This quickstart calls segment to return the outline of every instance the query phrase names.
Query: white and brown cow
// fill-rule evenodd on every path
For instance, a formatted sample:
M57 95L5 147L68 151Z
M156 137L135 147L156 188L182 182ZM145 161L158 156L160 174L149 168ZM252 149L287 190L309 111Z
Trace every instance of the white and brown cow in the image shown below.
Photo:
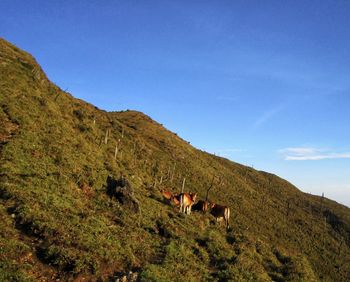
M191 212L192 205L194 204L197 196L197 193L182 193L179 195L180 199L180 212L187 213L185 214L190 214Z

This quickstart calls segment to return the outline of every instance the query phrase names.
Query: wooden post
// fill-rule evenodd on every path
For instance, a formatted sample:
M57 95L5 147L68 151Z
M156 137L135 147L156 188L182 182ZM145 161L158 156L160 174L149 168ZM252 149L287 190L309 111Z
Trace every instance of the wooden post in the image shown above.
M321 214L323 211L324 197L324 193L322 193L321 202Z
M327 231L327 219L328 218L324 217L324 225L323 240L323 247L325 244L325 235Z
M290 211L290 200L288 200L287 203L287 217L289 217Z
M152 176L155 177L156 177L156 176L158 172L158 162L157 161L153 164L152 169Z
M108 142L108 131L109 133L108 128L106 131L104 143L107 144Z
M136 147L137 144L136 139L133 146L133 152L132 153L133 157L132 160L132 164L135 165L136 163L136 149L137 145Z
M338 256L340 256L341 252L341 248L343 244L343 240L341 236L339 247L338 245Z
M172 184L174 176L176 167L176 163L175 161L173 168L173 172L170 180Z
M166 176L167 181L170 177L171 171L171 167L169 166Z
M185 177L184 177L182 185L181 193L183 193L185 185L186 179Z
M117 157L118 151L118 144L117 142L115 149L114 159L118 158Z
M58 92L58 93L55 98L54 101L57 101L58 97L60 96L61 92Z

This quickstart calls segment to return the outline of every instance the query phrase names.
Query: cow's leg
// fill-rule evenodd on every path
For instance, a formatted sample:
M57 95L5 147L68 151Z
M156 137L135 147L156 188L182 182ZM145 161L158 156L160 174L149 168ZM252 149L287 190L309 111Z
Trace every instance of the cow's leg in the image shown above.
M181 195L180 198L180 213L184 212L183 211L183 195Z
M225 216L226 228L229 229L229 222L230 214L230 210L228 207L225 211Z

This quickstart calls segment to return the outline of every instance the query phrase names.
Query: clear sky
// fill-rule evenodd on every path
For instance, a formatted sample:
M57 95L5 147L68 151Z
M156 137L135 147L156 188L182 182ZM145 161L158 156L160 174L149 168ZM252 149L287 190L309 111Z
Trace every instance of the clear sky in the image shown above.
M289 1L273 0L209 1L176 0L70 1L36 1L0 0L0 35L35 56L51 80L74 95L106 110L135 109L144 112L197 147L258 169L275 173L291 182L304 191L329 197L350 207L350 0Z

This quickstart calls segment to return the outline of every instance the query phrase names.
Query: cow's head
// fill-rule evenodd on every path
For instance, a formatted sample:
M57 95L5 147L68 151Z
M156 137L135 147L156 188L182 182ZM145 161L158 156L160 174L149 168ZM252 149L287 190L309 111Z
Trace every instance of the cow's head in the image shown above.
M197 193L190 193L191 198L193 202L195 202L197 197Z

